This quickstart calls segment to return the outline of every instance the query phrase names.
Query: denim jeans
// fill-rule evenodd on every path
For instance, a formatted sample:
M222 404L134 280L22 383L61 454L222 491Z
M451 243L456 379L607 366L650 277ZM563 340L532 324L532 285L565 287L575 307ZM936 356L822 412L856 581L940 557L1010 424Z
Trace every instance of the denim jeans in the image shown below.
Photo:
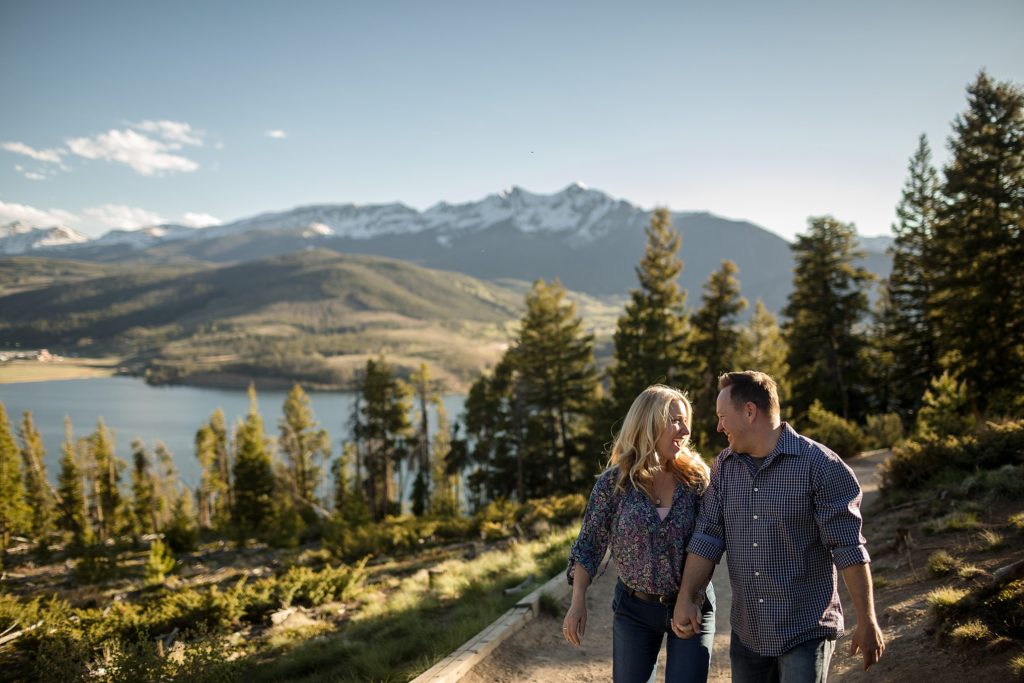
M667 634L665 683L704 683L707 678L715 627L714 610L715 601L713 588L709 584L702 614L701 634L688 639L680 639L671 631L670 622L674 605L664 605L644 601L630 595L621 582L617 582L612 605L613 613L613 679L615 683L644 683L653 679L658 656Z
M826 682L830 660L835 648L835 640L820 638L801 643L777 657L768 657L760 655L748 649L734 632L731 636L730 649L730 659L733 683L822 683Z

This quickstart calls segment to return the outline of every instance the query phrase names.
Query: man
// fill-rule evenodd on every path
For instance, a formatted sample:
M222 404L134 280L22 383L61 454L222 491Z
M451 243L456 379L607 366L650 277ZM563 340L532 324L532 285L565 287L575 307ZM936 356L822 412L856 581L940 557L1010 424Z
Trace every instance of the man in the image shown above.
M700 630L700 606L695 600L710 579L715 565L727 551L732 592L730 659L734 683L825 681L836 638L843 632L843 614L837 591L837 567L842 573L854 603L857 619L849 653L863 652L865 670L879 660L885 648L875 614L868 554L861 533L861 489L851 469L830 449L799 434L781 420L776 382L764 372L728 372L719 378L718 431L727 435L729 447L722 451L715 462L694 533L689 545L680 590L674 609L672 628L679 637L691 637Z

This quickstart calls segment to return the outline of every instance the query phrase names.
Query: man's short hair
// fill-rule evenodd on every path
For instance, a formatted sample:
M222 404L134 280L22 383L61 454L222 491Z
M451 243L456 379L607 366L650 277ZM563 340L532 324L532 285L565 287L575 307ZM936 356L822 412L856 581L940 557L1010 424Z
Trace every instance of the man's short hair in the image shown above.
M767 413L771 418L776 419L780 416L780 406L776 382L772 377L765 373L757 371L745 371L724 373L719 377L718 386L720 390L730 387L730 396L734 404L738 408L749 402L755 404L759 410Z

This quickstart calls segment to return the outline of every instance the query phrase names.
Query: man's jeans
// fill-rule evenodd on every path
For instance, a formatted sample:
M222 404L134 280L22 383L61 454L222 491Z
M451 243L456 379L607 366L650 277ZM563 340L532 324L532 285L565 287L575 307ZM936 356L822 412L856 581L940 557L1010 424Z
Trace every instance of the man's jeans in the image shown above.
M813 639L797 645L790 650L777 657L768 657L762 656L748 649L734 632L731 636L730 649L730 659L733 683L822 683L826 682L829 663L835 647L835 640L825 639Z
M667 634L665 682L674 683L704 683L707 679L715 627L714 610L715 601L713 588L709 584L703 609L701 634L688 639L680 639L671 631L670 622L674 605L665 605L644 601L630 595L621 583L617 581L612 605L613 613L613 679L615 683L644 683L654 678L658 655Z

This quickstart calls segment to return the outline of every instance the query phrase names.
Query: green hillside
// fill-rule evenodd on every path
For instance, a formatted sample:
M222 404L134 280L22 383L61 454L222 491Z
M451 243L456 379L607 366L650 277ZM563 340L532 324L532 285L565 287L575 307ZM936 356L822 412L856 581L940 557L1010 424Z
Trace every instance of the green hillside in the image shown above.
M459 385L498 356L507 338L506 326L517 318L523 297L516 291L459 274L426 269L395 260L322 251L311 251L234 265L161 267L115 266L24 258L0 259L0 346L45 347L64 353L115 354L130 358L130 365L156 383L175 382L234 384L257 378L265 384L300 379L311 386L346 386L367 357L384 352L398 367L412 367L425 360L453 385Z

